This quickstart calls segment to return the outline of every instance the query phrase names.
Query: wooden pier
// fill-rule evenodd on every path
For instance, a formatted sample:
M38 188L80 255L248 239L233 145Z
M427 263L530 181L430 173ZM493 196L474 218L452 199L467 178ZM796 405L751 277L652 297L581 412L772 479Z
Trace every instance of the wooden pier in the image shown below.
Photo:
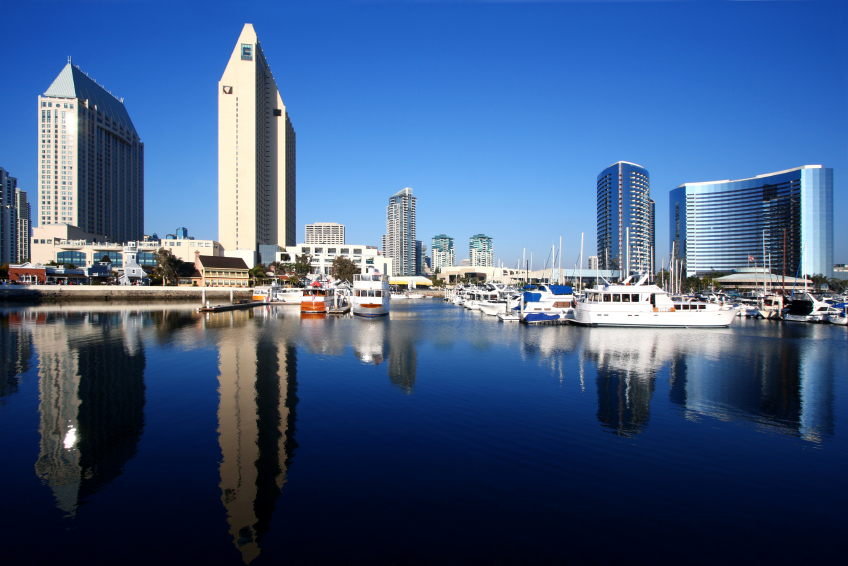
M197 312L205 313L214 312L220 312L244 309L267 305L269 303L246 300L230 304L210 306L205 306L197 308Z
M335 315L342 315L347 313L351 311L351 307L349 303L341 306L332 308L328 310L328 314Z

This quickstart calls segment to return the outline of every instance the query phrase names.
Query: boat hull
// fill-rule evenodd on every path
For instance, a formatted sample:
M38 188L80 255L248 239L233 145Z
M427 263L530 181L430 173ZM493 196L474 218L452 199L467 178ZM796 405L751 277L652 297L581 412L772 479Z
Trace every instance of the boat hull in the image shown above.
M365 303L357 304L354 302L352 309L353 315L364 317L375 317L384 316L389 314L389 306L381 303Z
M648 311L636 312L594 312L578 308L572 321L577 324L588 326L654 327L684 328L693 327L729 327L736 316L736 312L732 310L685 312L687 311L671 312L652 312Z

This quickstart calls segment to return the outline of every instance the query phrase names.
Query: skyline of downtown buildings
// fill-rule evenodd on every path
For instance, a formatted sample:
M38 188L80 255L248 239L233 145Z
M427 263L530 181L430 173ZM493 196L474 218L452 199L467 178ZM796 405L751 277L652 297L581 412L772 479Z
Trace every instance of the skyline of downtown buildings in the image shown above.
M40 223L74 223L90 233L118 241L141 239L115 236L115 230L126 230L124 220L134 221L143 230L144 207L135 205L144 195L144 144L140 141L123 103L69 62L40 99L39 150L40 180L36 219ZM245 230L256 236L246 243L236 240L226 250L255 249L275 224L287 234L296 232L296 191L294 131L252 26L246 23L219 85L219 173L229 167L234 176L230 194L220 188L227 173L219 176L219 216L228 218L234 235ZM644 169L645 203L633 202L629 208L637 212L631 225L631 267L660 269L657 261L655 203L649 192L649 177ZM610 222L602 234L599 211L598 254L602 269L605 255L609 257L609 263L625 261L626 225ZM252 72L246 73L266 86L256 90L260 96L245 106L229 108L226 101L239 98L231 93L234 85L224 84L245 78L230 72L231 68L245 69L253 62ZM249 107L254 109L262 106L266 113L286 123L275 134L251 148L239 147L237 138L225 152L222 131L232 125L235 134L258 139L255 133L271 129L275 122L258 111L251 120ZM821 256L825 263L833 263L833 223L818 230L824 235L809 245L808 257ZM413 238L406 260L415 267L404 272L421 272L422 261L417 257L425 247ZM830 237L830 254L817 252L816 246ZM638 171L629 171L630 189L638 188ZM265 159L273 147L277 147L277 161ZM237 188L239 181L254 184L254 190ZM284 187L268 185L275 173ZM813 217L808 215L805 221L808 230ZM220 158L224 153L228 156L229 166ZM670 218L669 232L677 228ZM621 211L629 210L627 204L622 202ZM832 168L830 186L832 208ZM236 203L228 207L227 198ZM787 259L788 270L793 262ZM138 143L130 148L132 139ZM17 247L24 248L19 239Z

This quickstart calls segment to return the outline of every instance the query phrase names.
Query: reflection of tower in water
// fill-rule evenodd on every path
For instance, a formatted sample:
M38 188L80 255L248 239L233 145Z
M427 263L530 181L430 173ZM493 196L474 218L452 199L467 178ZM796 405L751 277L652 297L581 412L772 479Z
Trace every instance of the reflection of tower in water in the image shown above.
M248 327L240 336L241 342L220 342L219 347L219 442L223 453L220 467L222 500L227 511L230 533L245 563L249 563L259 555L262 537L267 531L296 443L294 439L295 424L297 356L295 346L275 342L273 333Z
M834 434L834 377L836 370L832 364L833 357L820 357L815 349L788 340L753 348L749 355L735 356L732 363L723 364L720 369L711 364L689 362L685 357L675 358L670 366L670 400L694 414L708 415L720 419L746 420L757 423L759 430L767 430L800 437L814 443Z
M650 403L655 387L655 375L660 356L655 336L633 333L628 329L605 329L589 329L584 358L594 360L597 364L598 419L603 426L620 435L627 436L641 433L650 419ZM622 331L632 333L625 335Z
M390 328L389 333L389 365L388 370L390 383L410 394L415 384L417 367L417 353L415 348L414 339L409 330L403 330L399 332L393 332Z
M30 362L32 354L32 340L28 322L23 320L22 311L13 311L5 313L0 313L0 406L5 405L5 398L17 392L20 375L30 370L31 366Z
M125 463L135 455L144 424L145 387L144 382L145 357L140 342L134 334L139 327L131 317L114 314L90 314L77 316L64 316L58 324L53 319L35 327L32 339L39 355L40 429L41 435L40 452L35 471L53 490L59 508L73 515L82 501L121 475Z

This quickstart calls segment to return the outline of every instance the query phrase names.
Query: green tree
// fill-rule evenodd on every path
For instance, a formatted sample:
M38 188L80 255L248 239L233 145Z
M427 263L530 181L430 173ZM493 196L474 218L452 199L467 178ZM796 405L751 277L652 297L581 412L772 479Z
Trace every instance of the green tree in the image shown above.
M352 284L354 275L359 273L360 270L353 261L348 258L343 256L339 256L334 259L332 265L332 274L334 278L341 281L345 281Z
M820 291L823 285L828 285L828 279L822 274L816 274L807 277L813 282L815 292Z
M162 285L176 285L178 273L184 262L175 256L171 251L164 248L160 248L156 253L157 266L153 271L162 278Z
M252 281L252 285L260 284L265 280L266 276L266 268L263 263L259 263L249 270L249 275Z
M4 264L0 264L0 279L4 279L4 280L9 278L8 269L9 271L9 264L7 263L2 263Z
M301 279L303 279L311 272L312 268L311 262L313 257L309 254L295 255L296 260L292 267L291 271Z

